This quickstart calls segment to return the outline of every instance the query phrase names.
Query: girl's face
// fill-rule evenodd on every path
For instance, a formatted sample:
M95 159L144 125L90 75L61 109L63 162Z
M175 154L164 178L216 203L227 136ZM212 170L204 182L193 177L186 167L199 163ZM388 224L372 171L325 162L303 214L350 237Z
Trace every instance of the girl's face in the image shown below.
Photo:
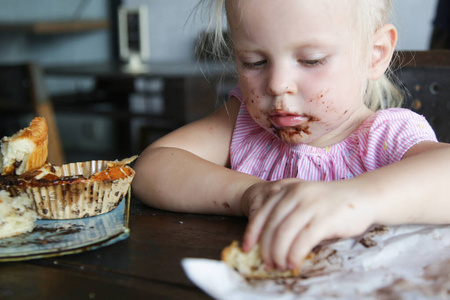
M318 147L326 147L343 140L355 130L371 113L363 103L364 79L355 67L357 54L354 45L356 38L353 33L352 22L351 1L320 0L227 0L227 13L234 44L239 80L245 104L253 119L262 127L277 134L286 144L295 145L303 143Z

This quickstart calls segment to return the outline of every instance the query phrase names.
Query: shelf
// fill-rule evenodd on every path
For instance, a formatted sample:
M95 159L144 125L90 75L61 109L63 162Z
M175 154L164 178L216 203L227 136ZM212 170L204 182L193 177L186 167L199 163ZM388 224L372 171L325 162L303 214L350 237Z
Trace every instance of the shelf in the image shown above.
M0 23L0 32L21 33L44 34L56 34L78 32L98 30L109 29L109 22L106 20L79 20L77 21L50 21L28 22L6 22Z

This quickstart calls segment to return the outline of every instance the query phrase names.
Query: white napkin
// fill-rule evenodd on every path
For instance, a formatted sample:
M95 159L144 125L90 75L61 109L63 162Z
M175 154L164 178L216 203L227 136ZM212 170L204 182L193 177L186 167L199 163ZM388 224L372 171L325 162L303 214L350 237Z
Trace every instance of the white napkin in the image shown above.
M337 251L332 257L328 258L324 268L324 264L317 265L322 269L317 270L316 274L308 278L273 279L267 280L248 280L222 262L213 260L188 258L183 259L182 265L189 279L200 288L215 299L283 299L419 299L450 299L450 226L430 226L406 225L404 226L390 227L384 232L370 232L365 235L366 246L360 243L353 247L354 239L344 239L325 246Z

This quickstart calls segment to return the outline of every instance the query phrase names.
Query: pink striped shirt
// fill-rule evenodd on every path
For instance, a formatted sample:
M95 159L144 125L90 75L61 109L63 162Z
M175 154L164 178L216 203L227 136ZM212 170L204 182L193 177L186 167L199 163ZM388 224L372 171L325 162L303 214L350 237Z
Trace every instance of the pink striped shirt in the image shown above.
M258 125L250 116L243 102L239 87L237 87L229 94L238 98L242 102L233 134L230 151L231 168L238 171L256 176L264 180L272 181L287 178L299 178L310 181L327 181L348 179L361 174L399 161L406 152L414 145L423 141L436 141L435 133L425 118L407 109L395 108L378 111L368 118L360 127L344 140L334 145L324 148L318 148L304 144L289 146L276 136Z

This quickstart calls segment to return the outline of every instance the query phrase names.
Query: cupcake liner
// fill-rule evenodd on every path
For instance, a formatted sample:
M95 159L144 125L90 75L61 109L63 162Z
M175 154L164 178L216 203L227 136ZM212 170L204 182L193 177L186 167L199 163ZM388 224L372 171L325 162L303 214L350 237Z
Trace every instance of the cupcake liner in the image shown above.
M19 193L26 193L29 197L35 201L37 212L40 218L45 219L72 219L90 217L106 213L118 206L126 194L133 179L135 174L134 170L124 164L120 166L122 172L124 176L122 178L114 179L94 180L90 177L94 174L106 170L110 161L98 161L71 163L56 168L62 172L62 176L51 185L39 186L16 187Z

